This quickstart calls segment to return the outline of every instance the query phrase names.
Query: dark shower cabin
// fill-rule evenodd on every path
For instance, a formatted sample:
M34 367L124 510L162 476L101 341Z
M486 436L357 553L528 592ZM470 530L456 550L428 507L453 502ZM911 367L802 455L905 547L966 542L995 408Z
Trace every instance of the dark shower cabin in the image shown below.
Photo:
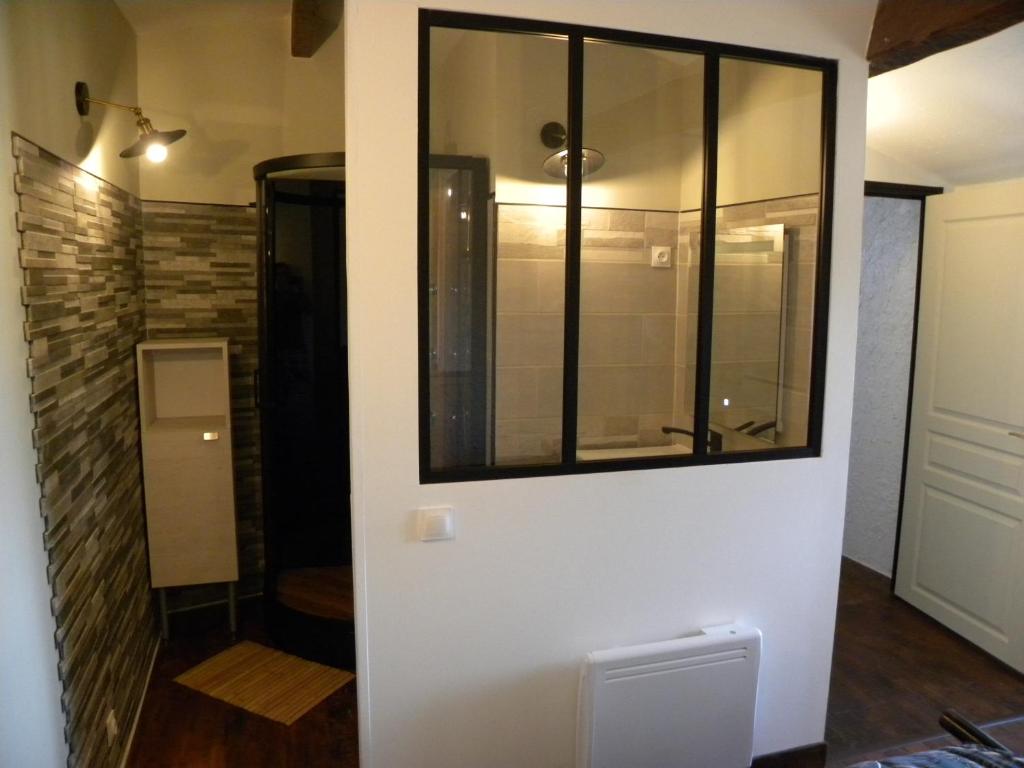
M261 355L257 386L262 442L266 618L272 638L284 650L324 663L354 669L346 305L344 153L278 157L255 166L261 223L260 253Z

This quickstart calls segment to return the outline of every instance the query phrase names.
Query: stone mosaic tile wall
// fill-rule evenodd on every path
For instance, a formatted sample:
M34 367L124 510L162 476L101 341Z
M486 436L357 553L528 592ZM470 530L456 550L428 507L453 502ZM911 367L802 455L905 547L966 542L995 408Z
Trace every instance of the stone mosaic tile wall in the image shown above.
M20 262L24 270L25 335L29 345L28 367L42 503L58 647L70 765L99 768L118 765L127 742L129 725L143 695L147 670L157 639L148 579L138 442L134 345L144 337L140 266L141 214L138 201L129 194L70 165L16 136L12 144L17 166L15 184L21 204L16 223L21 234ZM110 709L116 712L121 725L119 736L108 746L104 722Z
M144 307L146 332L149 339L220 336L230 338L230 360L235 487L242 594L262 590L263 552L258 414L255 409L253 375L258 363L257 235L258 220L256 208L234 206L143 201L142 206ZM198 587L175 591L171 596L171 607L224 598L224 588L219 587Z

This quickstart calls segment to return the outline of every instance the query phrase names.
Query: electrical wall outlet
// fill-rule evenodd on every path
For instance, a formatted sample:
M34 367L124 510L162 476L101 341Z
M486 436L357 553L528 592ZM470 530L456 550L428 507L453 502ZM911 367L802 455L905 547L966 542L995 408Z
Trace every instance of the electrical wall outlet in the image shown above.
M650 248L651 258L651 266L657 268L670 268L672 265L672 250L671 246L653 246Z
M117 719L115 710L111 709L108 713L105 722L108 747L109 746L113 745L117 738L119 731Z

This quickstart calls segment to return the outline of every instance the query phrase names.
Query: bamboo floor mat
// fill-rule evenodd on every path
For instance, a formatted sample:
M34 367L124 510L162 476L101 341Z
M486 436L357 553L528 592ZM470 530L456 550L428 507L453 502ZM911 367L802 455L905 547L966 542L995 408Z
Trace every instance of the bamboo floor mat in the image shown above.
M352 673L312 662L248 641L237 644L176 677L175 681L195 690L275 721L290 725L332 693L355 678Z

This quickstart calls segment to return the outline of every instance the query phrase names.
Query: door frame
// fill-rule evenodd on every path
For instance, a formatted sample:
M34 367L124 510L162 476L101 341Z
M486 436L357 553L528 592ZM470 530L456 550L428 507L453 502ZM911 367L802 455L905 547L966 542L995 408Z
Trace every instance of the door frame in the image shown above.
M911 418L916 367L919 313L921 296L921 282L923 263L923 246L927 197L944 193L944 187L929 186L873 181L865 181L865 197L918 200L920 205L914 299L907 396L906 403L905 430L901 463L901 469L896 531L890 582L890 592L895 593L896 579L898 564L904 507L904 499L908 465L908 453L911 430Z

